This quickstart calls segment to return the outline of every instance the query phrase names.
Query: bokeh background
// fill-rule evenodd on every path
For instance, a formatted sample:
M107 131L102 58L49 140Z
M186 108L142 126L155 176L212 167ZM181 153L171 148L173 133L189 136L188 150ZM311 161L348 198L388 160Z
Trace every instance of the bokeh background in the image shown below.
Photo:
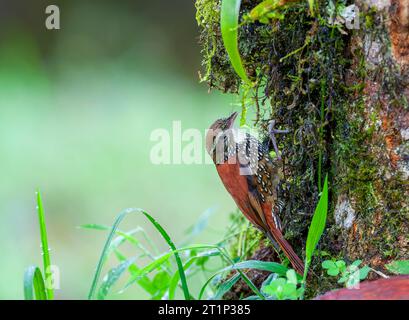
M78 229L81 224L94 223L110 225L121 210L130 207L143 207L162 224L177 243L183 241L187 230L209 207L214 210L207 229L196 238L197 242L214 243L220 239L229 221L228 215L234 208L234 204L225 191L212 165L155 165L150 162L149 154L154 142L150 141L150 133L157 128L172 129L172 121L181 120L183 129L196 128L203 132L215 118L226 115L234 108L235 97L213 92L209 94L206 85L199 83L198 73L201 61L193 0L107 1L60 0L56 1L0 0L0 218L0 250L1 256L0 299L23 299L23 272L31 264L42 265L39 233L35 205L35 188L41 188L44 199L52 262L61 269L61 289L55 292L58 299L85 299L106 236L106 232ZM61 30L45 29L45 7L50 4L57 4L61 11ZM164 251L167 247L143 218L132 217L126 222L123 229L142 225ZM135 286L120 296L113 294L110 298L145 298L143 291Z

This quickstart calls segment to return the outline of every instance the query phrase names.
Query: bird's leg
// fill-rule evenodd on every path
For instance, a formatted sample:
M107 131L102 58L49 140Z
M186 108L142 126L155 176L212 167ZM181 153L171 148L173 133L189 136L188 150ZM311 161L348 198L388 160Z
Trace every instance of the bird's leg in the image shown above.
M281 160L281 155L278 149L276 140L275 135L276 134L287 133L290 131L288 130L279 130L274 128L275 122L275 120L271 120L269 124L268 128L270 139L273 145L274 150L277 156L277 160Z

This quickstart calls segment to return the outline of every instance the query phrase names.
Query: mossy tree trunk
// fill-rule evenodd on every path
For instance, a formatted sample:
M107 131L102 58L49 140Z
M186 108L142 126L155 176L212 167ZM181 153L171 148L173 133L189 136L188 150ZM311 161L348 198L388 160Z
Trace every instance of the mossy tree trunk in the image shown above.
M355 4L359 9L359 28L351 30L342 24L335 26L330 22L331 2L319 0L317 4L320 19L311 17L306 2L300 2L285 10L283 20L262 24L257 22L242 25L239 30L239 47L246 70L257 84L253 100L256 124L261 129L265 129L269 119L276 119L278 124L291 130L291 134L280 138L280 146L284 157L283 177L279 186L279 197L285 204L281 213L287 238L302 256L309 225L325 174L329 174L330 198L331 202L326 230L318 248L334 257L350 261L360 259L375 269L385 272L383 265L391 260L409 258L408 242L409 228L409 190L408 186L409 166L409 108L409 0L356 0ZM198 22L202 28L201 39L203 50L205 71L204 78L210 86L228 92L240 92L240 80L231 67L221 39L219 23L220 0L197 0ZM309 295L314 295L330 288L332 282L324 277L318 257L312 264L315 285ZM242 0L241 13L247 13L260 2L256 0ZM354 2L343 2L344 7Z

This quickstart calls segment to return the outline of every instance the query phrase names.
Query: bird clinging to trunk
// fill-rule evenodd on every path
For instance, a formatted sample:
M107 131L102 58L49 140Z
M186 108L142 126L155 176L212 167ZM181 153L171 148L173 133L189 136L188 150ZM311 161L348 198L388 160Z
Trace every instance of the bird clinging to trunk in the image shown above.
M234 121L237 116L236 112L228 117L216 120L211 126L206 135L206 147L207 151L214 161L218 173L224 185L233 198L239 208L251 223L260 230L274 243L278 244L290 261L295 270L302 275L304 271L303 263L283 236L281 230L281 223L276 211L277 197L276 189L279 179L279 166L281 158L278 151L274 134L286 132L274 129L274 121L269 125L270 137L277 156L275 161L270 157L268 147L250 134L242 130L233 128Z

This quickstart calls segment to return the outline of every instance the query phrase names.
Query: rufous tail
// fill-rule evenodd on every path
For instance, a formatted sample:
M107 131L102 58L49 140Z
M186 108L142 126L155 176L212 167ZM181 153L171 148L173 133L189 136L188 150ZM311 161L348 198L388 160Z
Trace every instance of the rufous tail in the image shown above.
M278 244L280 248L284 251L284 253L290 261L295 271L301 275L303 275L304 271L304 264L302 261L294 251L290 244L285 240L282 234L279 230L275 229L268 234L269 238L274 242Z

